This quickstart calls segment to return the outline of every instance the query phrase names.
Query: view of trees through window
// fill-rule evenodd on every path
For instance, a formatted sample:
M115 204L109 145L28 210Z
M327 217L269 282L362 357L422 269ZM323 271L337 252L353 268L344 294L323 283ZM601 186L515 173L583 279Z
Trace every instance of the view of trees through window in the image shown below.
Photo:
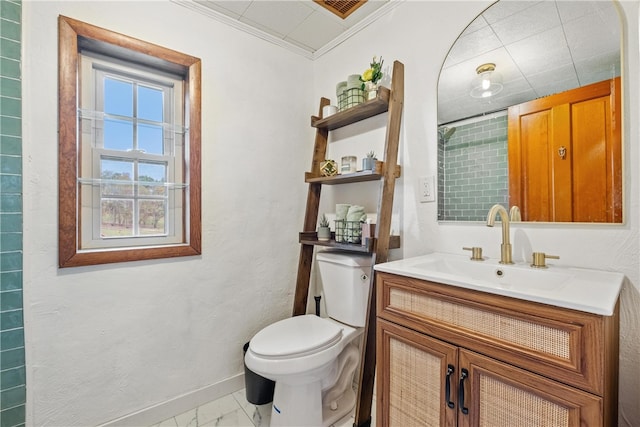
M100 177L102 181L100 191L100 234L101 238L159 235L166 235L167 199L167 190L164 185L167 181L168 162L162 159L166 152L163 124L165 120L164 96L171 90L165 87L155 88L140 81L107 75L104 79L104 91L102 107L104 113L103 138L102 144L104 149L100 159ZM156 157L155 161L144 160L145 157ZM117 152L124 152L119 157Z
M138 178L139 184L132 184L132 176L127 173L114 172L110 170L104 170L101 175L103 182L101 186L101 237L119 237L123 236L130 237L136 235L153 235L166 234L165 225L166 203L164 199L156 199L138 200L137 204L132 197L136 186L139 196L165 196L165 187L155 185L144 185L143 182L156 183L160 182L152 177L144 175ZM138 231L134 227L134 218L137 218ZM116 182L122 180L122 184Z

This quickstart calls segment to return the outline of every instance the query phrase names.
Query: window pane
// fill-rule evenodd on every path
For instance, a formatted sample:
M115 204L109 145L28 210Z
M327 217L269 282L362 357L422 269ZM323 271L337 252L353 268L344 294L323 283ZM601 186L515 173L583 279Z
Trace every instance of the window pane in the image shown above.
M159 122L163 122L163 92L164 91L143 86L138 86L138 118Z
M113 79L111 78L105 78L104 83L104 112L110 114L123 115L121 116L133 117L133 87L132 83Z
M105 238L112 237L128 237L133 235L133 200L115 199L101 199L101 237Z
M139 176L138 180L142 182L149 182L162 183L166 182L166 176L167 168L166 164L140 162L138 172ZM165 186L147 185L141 185L139 188L139 195L165 195Z
M163 139L163 130L161 126L143 124L139 124L138 129L138 149L143 150L147 153L156 154L164 154Z
M104 180L122 181L122 184L117 182L101 183L101 196L107 196L117 195L122 196L133 195L133 187L132 183L134 175L133 171L134 165L132 161L109 159L102 158L101 161L101 172L100 177Z
M132 122L120 120L108 119L104 119L104 148L124 151L133 149L133 126Z
M162 234L166 234L165 227L165 221L166 205L165 201L153 200L145 200L139 202L139 231L140 235Z

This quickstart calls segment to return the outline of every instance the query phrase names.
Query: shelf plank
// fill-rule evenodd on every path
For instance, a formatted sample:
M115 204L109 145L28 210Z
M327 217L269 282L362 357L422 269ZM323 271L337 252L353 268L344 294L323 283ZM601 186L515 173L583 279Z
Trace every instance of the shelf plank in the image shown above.
M305 183L320 183L326 185L346 184L350 183L371 181L380 180L384 175L384 162L376 161L375 168L372 170L364 170L353 173L336 175L327 177L318 175L310 172L305 173ZM394 176L399 179L401 173L401 167L396 164Z
M326 177L325 176L317 177L309 173L305 174L305 182L310 183L321 183L327 185L344 184L349 183L371 181L379 180L383 177L380 173L376 173L375 171L368 170L366 171L360 171L348 174L339 174L334 176Z
M313 231L311 232L300 232L299 237L299 244L308 245L330 247L353 252L366 253L372 253L375 249L375 238L369 240L368 244L365 247L360 244L355 244L336 242L333 238L334 234L332 231L332 239L328 241L319 241L317 238L317 232ZM400 236L396 235L391 235L389 238L389 249L395 249L400 248Z
M320 129L334 130L377 115L389 110L390 89L380 86L376 98L350 108L332 115L326 118L322 118L315 116L311 116L311 126Z

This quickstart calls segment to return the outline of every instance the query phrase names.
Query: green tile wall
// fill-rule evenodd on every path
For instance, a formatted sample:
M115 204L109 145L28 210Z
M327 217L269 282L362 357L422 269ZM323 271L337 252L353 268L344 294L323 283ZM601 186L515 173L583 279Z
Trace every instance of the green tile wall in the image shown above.
M487 213L491 206L498 203L508 207L508 177L507 116L505 115L462 125L448 124L447 127L456 127L455 133L445 142L440 141L438 152L440 163L444 162L447 167L439 177L439 184L444 190L444 194L439 194L438 216L442 220L485 221Z
M22 213L22 136L21 43L21 2L17 0L0 0L0 427L25 426L26 381L24 339L22 275L23 256Z

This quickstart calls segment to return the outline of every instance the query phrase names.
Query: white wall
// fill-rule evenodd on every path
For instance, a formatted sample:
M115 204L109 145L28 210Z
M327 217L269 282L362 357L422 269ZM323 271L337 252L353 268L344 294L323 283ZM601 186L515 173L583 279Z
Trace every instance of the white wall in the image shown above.
M435 174L437 170L436 94L439 71L449 48L463 29L493 1L406 1L353 37L314 62L314 70L316 95L334 98L335 84L349 74L362 72L373 55L383 56L388 67L395 58L405 63L405 102L401 143L401 160L404 175L397 186L395 212L400 219L402 235L402 249L391 252L393 258L417 256L431 251L462 253L461 246L482 246L489 257L499 257L500 231L488 228L482 224L437 223L436 203L419 204L415 198L418 176ZM625 225L531 224L513 225L514 258L521 261L534 250L560 255L560 264L620 271L628 277L621 297L620 392L620 426L637 425L640 415L639 397L640 393L640 301L638 199L639 174L638 169L639 102L638 1L623 1L622 7L626 29L624 40L624 73L625 217ZM344 202L356 194L337 194L334 200L323 202L326 209L331 209L332 202Z
M138 425L159 421L151 418L173 415L202 400L242 388L242 344L266 324L291 315L298 252L297 233L301 230L306 190L303 178L311 160L314 134L308 123L316 102L312 102L312 62L171 2L23 1L24 181L24 294L27 366L27 425L74 426L97 425L178 398L170 409L159 407L134 421ZM57 266L57 18L60 14L202 58L202 183L203 255L196 257L58 270Z

